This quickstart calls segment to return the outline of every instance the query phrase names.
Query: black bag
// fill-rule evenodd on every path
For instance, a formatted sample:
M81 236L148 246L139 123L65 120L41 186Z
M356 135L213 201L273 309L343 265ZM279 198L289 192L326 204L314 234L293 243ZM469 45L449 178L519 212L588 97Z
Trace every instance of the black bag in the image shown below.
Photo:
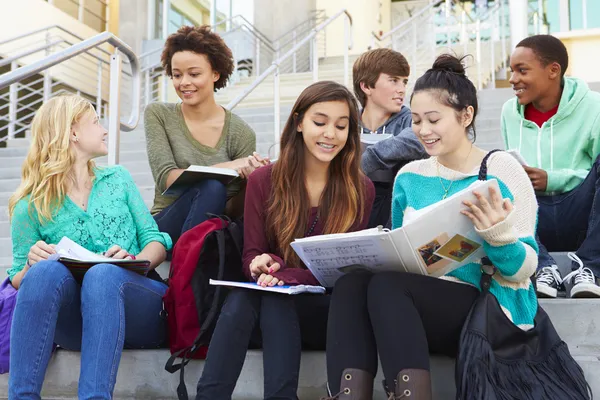
M581 368L569 353L568 346L559 336L545 311L538 305L533 329L525 331L516 326L503 312L495 296L489 292L493 274L496 270L485 257L482 262L481 294L474 304L466 320L461 333L455 373L458 400L575 400L592 398L592 393ZM487 169L486 164L491 151L483 160L479 175L480 180L487 180Z

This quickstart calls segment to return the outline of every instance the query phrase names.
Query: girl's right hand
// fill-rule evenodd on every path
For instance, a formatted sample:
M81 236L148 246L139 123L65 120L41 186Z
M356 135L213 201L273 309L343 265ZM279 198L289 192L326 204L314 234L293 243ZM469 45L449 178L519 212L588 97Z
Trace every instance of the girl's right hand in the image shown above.
M31 266L36 263L43 260L48 260L49 256L56 253L55 248L54 250L55 245L45 243L45 242L40 240L33 245L30 249L28 254L27 263Z
M252 278L256 280L258 278L263 274L270 274L275 272L280 269L280 264L274 261L272 257L269 254L265 253L255 257L250 264L250 270Z

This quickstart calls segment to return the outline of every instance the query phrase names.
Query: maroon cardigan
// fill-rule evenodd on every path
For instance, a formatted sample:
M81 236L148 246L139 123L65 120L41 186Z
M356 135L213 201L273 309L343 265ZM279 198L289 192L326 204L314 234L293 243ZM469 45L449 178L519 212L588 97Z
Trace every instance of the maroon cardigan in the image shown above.
M256 256L267 253L281 266L280 270L271 275L284 281L286 285L295 285L300 284L319 285L318 281L309 270L304 267L295 267L287 265L282 258L281 251L268 241L265 229L266 211L272 191L271 173L273 168L273 164L258 169L252 173L248 179L246 190L244 214L244 231L243 270L249 280L253 280L250 271L250 263ZM362 222L356 220L350 231L365 229L368 223L374 199L375 193L373 184L369 178L365 176L364 183L366 190L366 197ZM323 220L319 218L311 236L320 235L323 231ZM316 217L317 207L312 207L307 231Z

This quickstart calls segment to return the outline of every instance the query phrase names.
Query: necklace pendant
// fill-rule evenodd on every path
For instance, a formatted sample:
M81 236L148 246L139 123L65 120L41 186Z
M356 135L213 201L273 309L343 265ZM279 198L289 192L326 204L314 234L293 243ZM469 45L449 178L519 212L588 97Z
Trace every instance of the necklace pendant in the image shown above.
M446 199L448 195L448 191L446 191L443 196L442 199L443 200L445 200Z

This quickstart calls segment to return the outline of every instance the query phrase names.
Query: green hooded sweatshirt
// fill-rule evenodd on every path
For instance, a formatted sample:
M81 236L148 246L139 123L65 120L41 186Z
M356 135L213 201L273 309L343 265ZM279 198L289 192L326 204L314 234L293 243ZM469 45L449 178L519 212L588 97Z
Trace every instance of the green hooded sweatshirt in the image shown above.
M502 108L501 128L505 149L517 149L530 166L545 170L548 175L547 191L538 194L547 195L558 194L568 192L580 185L587 175L600 151L600 93L591 91L584 81L574 78L566 78L557 113L540 127L535 123L524 118L524 106L519 105L516 97L506 102Z

